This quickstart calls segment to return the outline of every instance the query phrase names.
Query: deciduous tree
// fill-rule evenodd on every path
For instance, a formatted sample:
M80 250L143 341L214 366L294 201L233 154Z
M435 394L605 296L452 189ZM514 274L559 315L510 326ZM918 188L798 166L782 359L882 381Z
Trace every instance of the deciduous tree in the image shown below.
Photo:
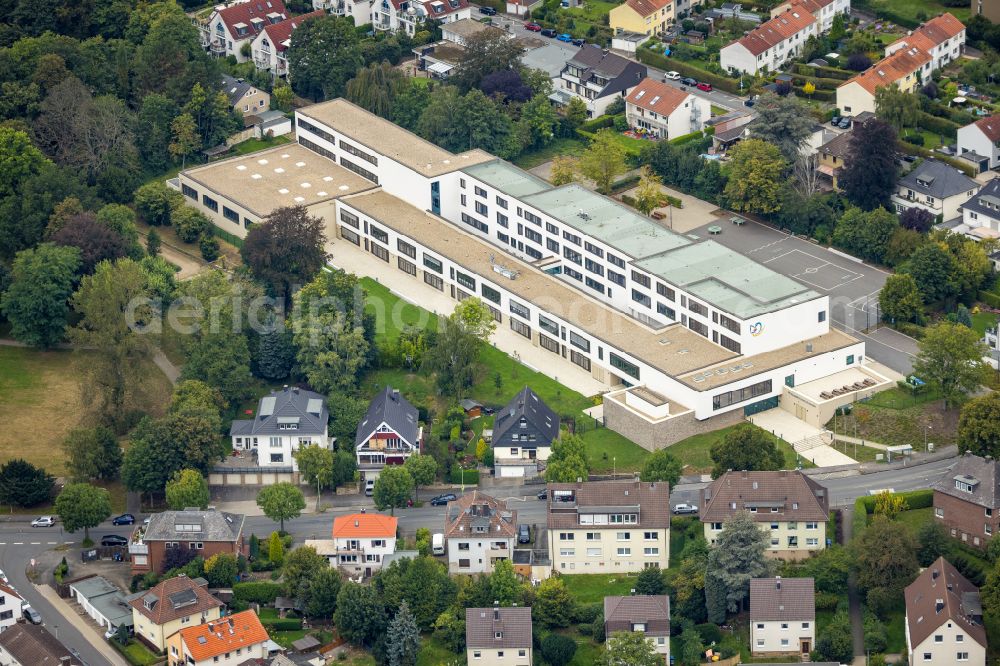
M10 286L0 296L0 310L11 325L10 333L16 340L35 347L48 348L57 344L63 339L68 321L69 309L68 299L72 294L80 261L78 249L45 243L33 249L27 249L18 253L13 263Z
M305 508L305 501L302 491L296 486L287 482L280 482L261 489L257 496L257 504L268 518L279 523L279 530L284 533L284 521L297 518Z
M317 444L302 446L292 454L297 462L302 477L311 485L316 487L317 493L316 505L319 510L322 489L332 486L333 480L334 454L332 450L326 447L322 447Z
M641 480L645 482L666 482L671 486L676 485L682 473L683 466L678 459L669 452L666 447L655 451L646 458L641 473Z
M359 106L383 118L391 119L395 100L409 87L414 84L402 71L393 66L388 62L370 63L367 67L359 70L354 78L347 82L345 97Z
M739 143L730 153L730 162L728 166L728 179L724 193L734 210L755 213L774 213L780 208L780 196L782 175L786 167L786 163L778 147L758 139L747 139Z
M541 582L537 589L533 608L533 618L546 628L566 627L571 623L575 606L575 602L561 578L551 577Z
M876 516L853 545L854 562L859 587L866 592L882 587L890 594L901 594L904 587L912 581L919 568L916 555L917 550L916 543L908 526L898 522L894 522L883 516Z
M992 391L982 396L971 399L962 408L958 428L958 436L960 449L981 456L991 456L995 459L1000 458L1000 393Z
M663 205L666 203L666 196L661 188L661 179L647 166L643 168L640 180L635 192L635 208L645 215L650 214L654 209Z
M925 304L937 303L955 297L959 291L959 286L956 279L958 269L952 256L943 244L935 242L929 242L917 248L911 256L908 264L905 268L914 280Z
M904 128L916 125L920 110L920 103L917 95L900 90L899 86L895 83L888 86L881 86L875 90L875 108L877 117L893 126L898 133Z
M62 227L51 236L52 242L62 246L76 247L80 253L80 261L79 272L84 275L89 275L100 261L115 260L128 254L129 247L124 238L116 231L98 221L91 212L69 218Z
M201 147L201 139L198 134L196 122L190 113L185 112L174 118L170 125L171 140L168 146L169 153L175 160L180 158L182 162L182 170L186 164L186 158Z
M849 201L864 210L872 210L880 206L889 208L891 194L895 191L898 172L896 157L897 133L890 124L878 119L873 119L854 127L843 169L838 181Z
M552 666L565 666L570 663L575 655L577 648L577 643L571 638L567 636L553 632L544 637L541 642L540 649L542 655L546 662Z
M814 122L806 104L793 95L779 96L772 93L766 93L759 95L754 106L756 117L749 125L750 137L777 146L785 160L790 164L795 163L799 158L801 150L806 140L813 132Z
M341 636L351 643L363 647L371 647L385 631L386 623L385 611L379 601L374 587L362 585L349 581L342 585L338 594L336 608L333 619Z
M205 576L211 588L231 588L234 583L238 580L239 570L238 562L235 555L231 553L217 553L205 560L204 567Z
M418 497L419 491L419 487L429 485L433 483L435 479L437 471L437 462L431 455L418 455L409 456L404 463L404 468L409 472L414 484L415 497Z
M651 566L643 569L637 578L635 585L636 594L643 595L662 595L667 593L667 587L663 577L663 573L658 566Z
M710 454L714 464L712 472L713 478L717 478L727 471L769 471L781 469L784 463L784 458L773 437L766 432L751 424L741 424L729 432L711 447Z
M852 207L847 210L838 221L833 234L833 242L856 256L878 263L884 262L890 241L899 226L896 216L881 207L865 212L858 208Z
M555 157L552 162L549 177L550 182L557 187L577 181L578 166L577 161L573 158L563 155Z
M403 466L387 466L381 472L375 483L373 491L373 499L376 506L380 510L389 509L394 516L394 508L404 506L409 498L413 488L413 480L408 471Z
M875 500L874 514L881 515L891 520L895 519L899 513L908 510L908 505L905 498L901 495L887 491L882 491L876 495Z
M579 168L582 175L595 183L600 192L608 194L615 179L626 172L625 153L624 149L617 139L615 133L610 129L606 128L597 132L579 160Z
M63 442L63 448L66 456L68 470L75 481L85 482L94 479L110 480L117 478L122 462L122 449L113 432L107 428L99 426L91 428L77 428L69 432Z
M918 320L923 314L923 303L916 283L911 275L904 273L898 273L889 276L879 294L879 305L883 318L891 322L912 322Z
M983 379L983 358L986 351L976 332L963 325L943 321L926 329L924 337L919 341L919 352L913 364L915 374L940 391L946 406L954 406L978 388Z
M510 39L508 34L496 28L491 28L471 36L466 40L464 56L459 66L450 79L464 91L479 87L484 77L497 72L520 69L521 65L520 59L525 49L515 40Z
M171 213L174 208L182 205L182 195L178 192L169 188L162 181L156 180L139 187L135 192L134 200L138 213L146 223L155 226L162 226L171 224Z
M253 226L247 236L241 249L241 256L253 273L267 285L272 294L289 302L293 287L311 281L323 267L327 258L322 219L308 215L306 208L301 206L279 208L268 215L262 223ZM310 25L315 21L307 21L303 26Z
M311 596L314 582L321 571L330 568L326 557L319 555L313 546L301 546L291 551L285 556L282 568L282 573L286 594L292 598L297 600L303 608L307 606Z
M171 480L167 482L165 492L168 506L174 510L182 510L189 507L196 507L202 509L207 508L210 498L208 485L207 481L200 471L192 469L184 469L176 472Z
M547 482L552 483L564 482L571 483L581 479L586 480L589 475L589 458L587 454L585 444L579 436L567 434L552 443L550 456L546 463L545 477Z
M292 86L296 93L315 102L342 96L348 81L354 77L364 63L358 45L358 37L352 22L346 18L335 16L324 16L301 24L293 33L287 55Z
M107 490L84 483L67 484L57 497L55 503L54 508L66 531L72 533L84 528L84 541L89 542L89 529L98 525L111 516L110 496Z
M652 642L646 638L642 632L617 632L608 637L606 644L599 661L600 666L658 666L663 661L662 657L656 654Z

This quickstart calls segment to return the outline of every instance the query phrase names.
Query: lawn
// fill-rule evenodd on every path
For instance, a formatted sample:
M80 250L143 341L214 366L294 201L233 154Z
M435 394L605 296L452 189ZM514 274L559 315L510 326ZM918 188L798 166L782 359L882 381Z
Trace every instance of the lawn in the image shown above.
M164 658L157 655L152 652L137 640L132 640L122 648L116 643L115 647L119 649L130 663L136 666L150 666L161 661Z
M549 161L559 156L580 156L587 147L587 142L581 138L573 137L556 138L550 145L535 150L522 153L513 162L522 169L531 169Z
M300 630L280 631L270 631L270 638L286 649L291 649L292 643L308 635L312 635L324 645L328 643L332 640L333 634L328 631L321 631L301 629Z
M61 443L69 431L82 424L85 413L85 404L79 380L82 369L86 365L89 353L62 351L40 351L24 348L0 347L0 419L4 424L0 437L0 462L16 457L41 466L58 477L66 472ZM159 369L150 362L144 370L147 377L145 382L146 394L142 407L155 415L161 414L168 401L171 388L169 382Z
M606 574L565 574L560 576L567 589L578 603L602 603L605 596L627 596L635 583L636 577L608 573Z
M451 651L431 634L425 634L421 640L421 648L417 658L416 666L442 666L456 664L463 664L466 662L464 650L461 654L456 654Z
M838 440L833 443L832 447L859 462L876 462L876 455L883 454L883 462L885 459L884 451L880 449L843 442Z
M743 424L738 424L711 432L701 433L692 436L668 447L669 451L685 465L685 474L706 473L714 466L710 457L710 448L730 431ZM791 446L782 440L775 438L779 449L785 454L785 468L794 469L797 464L797 457ZM812 462L801 460L802 467L813 467Z
M961 7L948 7L933 0L863 0L855 4L860 9L867 9L877 13L881 10L888 10L901 17L918 23L941 13L950 12L961 21L967 20L970 16L970 10L969 6Z
M255 152L287 143L291 142L291 135L283 135L274 137L259 139L250 139L234 145L231 150L234 155L243 155Z
M889 612L888 620L884 622L886 633L887 644L885 652L889 654L895 654L902 653L906 649L905 630L905 611L902 607Z
M997 314L990 312L980 312L972 315L972 327L980 336L984 335L986 329L995 328L997 323Z
M933 514L934 510L932 506L927 508L915 509L901 512L897 517L896 521L907 526L915 537L920 528L926 523L934 520Z

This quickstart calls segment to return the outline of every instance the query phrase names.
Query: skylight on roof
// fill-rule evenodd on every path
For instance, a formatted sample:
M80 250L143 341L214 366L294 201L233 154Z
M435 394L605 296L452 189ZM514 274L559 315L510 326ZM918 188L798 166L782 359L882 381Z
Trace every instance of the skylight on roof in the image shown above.
M260 179L263 177L259 174L256 173L251 176L254 179Z
M280 167L274 169L274 172L278 174L284 173L286 171L282 168Z
M298 167L302 167L305 166L305 162L300 162L302 161L296 163L297 168Z
M642 90L638 92L636 96L636 100L637 100L641 99L644 95L645 94L645 90Z
M300 203L304 201L305 200L304 197L298 196L297 196L293 198L295 202Z
M289 192L289 190L285 188L281 188L277 191L281 194L288 194Z
M307 189L311 187L311 184L308 182L302 182L300 185L303 189Z
M260 159L256 161L259 163L257 164L264 165L268 164L268 159Z
M660 96L656 96L651 100L650 104L651 106L656 104L660 99Z
M248 168L244 165L237 165L236 168L239 171L244 171Z

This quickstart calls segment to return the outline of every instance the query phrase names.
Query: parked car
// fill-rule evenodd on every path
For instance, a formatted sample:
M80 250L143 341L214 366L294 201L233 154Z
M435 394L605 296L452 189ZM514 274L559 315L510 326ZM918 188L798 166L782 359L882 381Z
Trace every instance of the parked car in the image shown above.
M748 107L752 107L754 106L756 101L755 97L752 97L752 96L743 102L744 106Z
M124 546L128 544L128 539L122 536L113 534L104 536L101 540L101 546Z
M538 500L547 500L548 496L548 493L547 488L538 492L536 496Z
M36 625L41 625L43 621L39 613L29 605L24 605L22 608L22 614L25 620Z
M681 515L698 514L698 506L692 504L682 503L676 505L673 510L674 515Z
M696 88L702 91L706 92L710 92L714 89L711 84L704 82L700 82L696 84Z
M365 483L365 487L364 494L369 497L373 496L375 480L373 479L367 479Z
M431 551L433 555L444 555L445 553L444 537L443 533L435 533L432 537L432 547Z
M586 44L585 40L581 38L574 38L571 43L575 46L580 47L581 47Z
M554 29L546 28L541 30L540 34L544 37L551 38L555 38L557 34Z
M455 494L451 493L447 493L435 497L430 500L430 504L433 506L443 506L452 501L455 501L457 498Z
M56 521L54 516L42 516L35 519L31 522L31 527L49 527L54 525Z
M526 524L518 524L518 543L525 544L530 543L531 539L530 530L530 526Z
M131 514L126 513L116 517L112 519L112 524L117 526L124 525L131 525L136 522L135 517Z
M675 71L669 71L664 74L664 81L669 80L680 80L681 78L680 74Z
M848 129L851 127L852 123L851 119L847 117L843 117L838 124L838 127L842 129Z
M694 79L690 77L685 77L680 79L683 84L687 86L696 86L698 82Z
M493 7L481 6L478 11L482 14L489 16L494 16L497 14L497 10Z
M540 25L534 22L529 22L524 24L524 28L529 31L535 32L539 32L543 29Z
M831 118L830 123L831 126L836 127L838 126L842 118L838 115L836 115Z
M557 35L556 40L563 42L568 43L572 42L572 36L566 32L561 34Z

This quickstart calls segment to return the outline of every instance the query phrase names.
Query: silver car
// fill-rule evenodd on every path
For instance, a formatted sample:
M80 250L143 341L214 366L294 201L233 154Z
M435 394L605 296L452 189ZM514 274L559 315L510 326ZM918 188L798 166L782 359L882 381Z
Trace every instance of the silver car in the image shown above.
M692 504L682 503L676 505L673 510L673 514L678 515L689 515L698 513L698 506Z

